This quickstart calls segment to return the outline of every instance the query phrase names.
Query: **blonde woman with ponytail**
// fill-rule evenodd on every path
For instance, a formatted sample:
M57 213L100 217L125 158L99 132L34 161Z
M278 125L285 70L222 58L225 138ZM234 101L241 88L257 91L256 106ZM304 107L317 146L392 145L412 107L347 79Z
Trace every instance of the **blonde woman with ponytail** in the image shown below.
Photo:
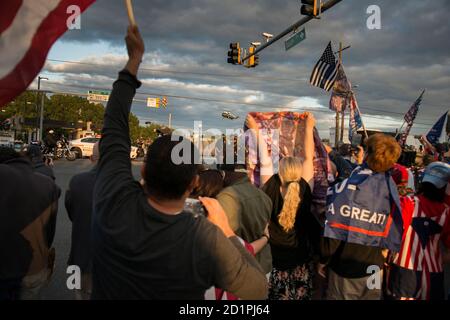
M304 155L303 159L292 157L286 157L280 160L278 174L260 179L265 183L263 189L272 201L272 208L271 219L269 223L270 243L273 261L273 268L270 275L269 286L269 300L310 300L312 295L312 278L313 270L312 257L320 238L320 225L311 212L312 192L314 185L313 179L314 173L313 165L314 149L314 141L313 136L315 121L313 115L309 113L304 114L306 126L304 137Z

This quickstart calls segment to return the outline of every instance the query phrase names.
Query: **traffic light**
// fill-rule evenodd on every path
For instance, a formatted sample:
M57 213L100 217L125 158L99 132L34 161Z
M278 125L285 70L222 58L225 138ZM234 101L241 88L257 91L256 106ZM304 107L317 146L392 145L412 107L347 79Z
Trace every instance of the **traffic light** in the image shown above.
M249 68L255 68L258 64L259 66L259 56L260 55L256 54L248 58L246 67ZM255 46L250 46L249 49L248 55L249 53L249 55L254 53L256 48Z
M241 64L241 54L240 45L237 41L237 43L230 43L230 51L228 51L228 58L227 62L233 64Z
M317 17L320 15L321 11L321 0L301 0L302 5L301 8L301 14L304 15L310 16Z

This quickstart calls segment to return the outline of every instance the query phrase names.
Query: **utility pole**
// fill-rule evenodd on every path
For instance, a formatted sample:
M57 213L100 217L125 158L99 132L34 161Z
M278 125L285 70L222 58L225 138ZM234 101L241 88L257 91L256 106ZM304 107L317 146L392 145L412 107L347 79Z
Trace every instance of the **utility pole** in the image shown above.
M169 113L168 124L169 129L173 128L172 127L172 115L173 114Z
M44 77L38 76L38 97L40 93L41 95L41 103L40 110L39 129L39 140L41 143L43 136L43 121L44 105L44 101L45 93L41 93L40 86L40 81L43 80L49 80L48 78Z
M336 111L335 120L335 145L336 149L338 146L338 144L341 140L340 134L339 127L340 121L340 116L339 111ZM342 53L343 49L342 42L340 42L339 47L339 61L338 65L340 65L342 62ZM343 134L343 133L341 134L342 136ZM342 128L341 130L343 130Z
M341 112L342 112L341 117L340 138L340 142L342 143L343 142L344 130L345 111L344 107ZM339 64L342 64L342 58L343 46L342 42L340 42L339 49Z

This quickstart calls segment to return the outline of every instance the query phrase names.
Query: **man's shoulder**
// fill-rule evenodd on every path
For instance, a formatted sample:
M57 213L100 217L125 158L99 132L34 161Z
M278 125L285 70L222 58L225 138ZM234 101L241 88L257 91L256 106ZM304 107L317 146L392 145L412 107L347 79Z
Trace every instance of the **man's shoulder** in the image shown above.
M95 172L91 171L82 172L75 175L74 175L70 181L70 185L72 186L86 183L90 183L94 184L95 180Z

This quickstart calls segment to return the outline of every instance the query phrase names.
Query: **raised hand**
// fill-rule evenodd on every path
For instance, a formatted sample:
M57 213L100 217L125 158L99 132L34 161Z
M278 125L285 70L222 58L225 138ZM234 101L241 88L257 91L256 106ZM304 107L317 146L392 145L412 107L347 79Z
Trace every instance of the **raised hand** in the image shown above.
M128 71L134 75L136 75L143 57L145 51L145 47L144 42L141 36L137 26L129 26L127 32L125 39L128 54L129 58L126 68Z

